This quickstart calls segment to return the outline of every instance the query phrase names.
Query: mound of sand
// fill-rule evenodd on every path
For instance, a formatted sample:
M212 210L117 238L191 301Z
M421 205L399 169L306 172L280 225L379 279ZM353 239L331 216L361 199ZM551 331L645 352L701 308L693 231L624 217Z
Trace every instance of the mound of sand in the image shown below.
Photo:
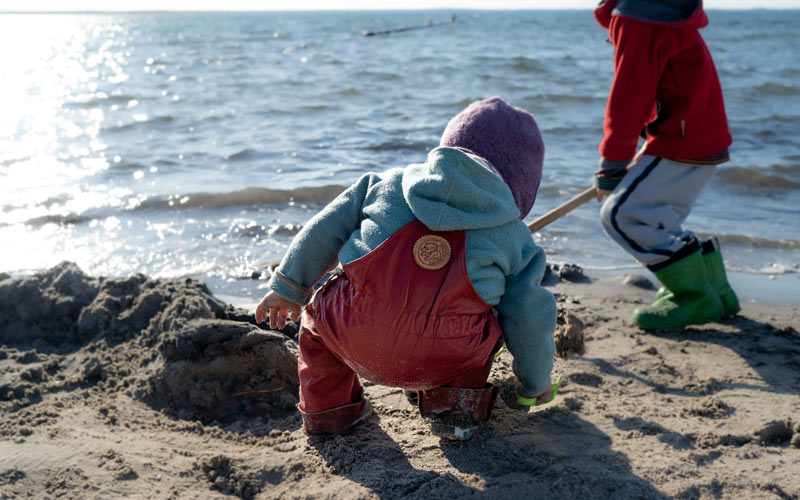
M630 324L631 309L652 299L655 288L642 277L619 276L602 280L586 276L576 265L553 269L546 281L559 302L558 354L554 376L563 377L561 392L553 402L524 413L510 407L514 386L510 354L502 353L489 378L502 390L490 422L468 443L450 443L435 438L398 389L364 383L376 413L344 436L311 440L302 433L297 410L296 346L292 337L296 324L279 333L255 326L250 313L219 301L198 281L151 279L142 275L115 279L87 276L73 264L64 263L38 275L16 279L0 274L0 498L377 498L769 498L800 498L800 343L798 307L745 303L741 315L720 322L675 332L642 332Z
M92 390L113 394L120 391L176 418L207 422L215 420L230 421L242 416L287 414L295 408L298 388L296 349L293 341L280 333L266 331L250 323L231 319L249 315L217 300L202 283L192 280L153 280L141 275L123 279L90 278L72 263L63 263L46 272L30 277L0 282L0 339L6 348L5 355L23 366L16 381L5 381L0 387L0 401L8 403L11 411L36 406L47 394Z

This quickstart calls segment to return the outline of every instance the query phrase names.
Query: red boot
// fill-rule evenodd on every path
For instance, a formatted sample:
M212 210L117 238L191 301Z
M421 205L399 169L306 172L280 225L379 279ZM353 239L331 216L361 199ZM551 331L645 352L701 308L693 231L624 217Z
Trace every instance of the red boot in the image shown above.
M431 424L431 433L445 439L464 441L470 439L480 425L488 421L498 393L497 387L487 383L485 387L480 389L472 388L440 387L422 391L419 401L420 414Z
M304 412L298 408L302 416L304 432L311 436L321 436L341 433L353 426L361 422L374 412L371 404L367 398L363 398L361 402L341 406L331 409L314 413Z

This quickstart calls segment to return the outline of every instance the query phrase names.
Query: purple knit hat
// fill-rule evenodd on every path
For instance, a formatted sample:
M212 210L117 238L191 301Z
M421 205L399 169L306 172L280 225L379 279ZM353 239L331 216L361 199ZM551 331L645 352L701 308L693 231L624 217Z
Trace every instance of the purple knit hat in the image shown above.
M485 159L492 165L509 187L523 219L529 212L534 203L540 182L544 152L544 144L534 116L525 110L512 106L499 97L493 97L474 102L449 121L439 145L464 149Z

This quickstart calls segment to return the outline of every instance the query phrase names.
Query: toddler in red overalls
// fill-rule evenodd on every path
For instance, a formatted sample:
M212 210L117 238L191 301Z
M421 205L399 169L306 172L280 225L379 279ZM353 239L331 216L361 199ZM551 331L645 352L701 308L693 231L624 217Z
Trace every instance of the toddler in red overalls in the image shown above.
M288 315L297 320L304 306L299 335L300 410L305 431L312 435L337 434L363 419L371 410L358 378L415 392L420 413L432 422L433 434L452 439L468 439L481 423L488 421L498 389L487 382L494 354L504 341L514 358L513 369L519 381L518 403L527 405L548 400L554 351L553 336L557 310L553 296L539 285L545 269L545 257L522 221L532 207L540 181L544 147L534 116L495 97L473 103L449 122L438 147L430 152L426 162L364 175L308 222L298 234L269 282L270 289L256 309L257 322L269 318L271 328L283 328ZM338 263L343 264L311 297L314 285Z

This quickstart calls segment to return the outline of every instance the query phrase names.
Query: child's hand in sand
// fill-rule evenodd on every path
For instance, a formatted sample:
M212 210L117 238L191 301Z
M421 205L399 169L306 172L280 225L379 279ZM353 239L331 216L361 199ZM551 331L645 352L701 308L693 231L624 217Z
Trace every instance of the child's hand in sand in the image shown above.
M282 297L273 291L269 291L262 299L256 308L255 317L257 323L262 323L269 315L269 325L271 329L283 329L286 323L287 315L291 314L292 321L298 321L301 311L301 306Z

